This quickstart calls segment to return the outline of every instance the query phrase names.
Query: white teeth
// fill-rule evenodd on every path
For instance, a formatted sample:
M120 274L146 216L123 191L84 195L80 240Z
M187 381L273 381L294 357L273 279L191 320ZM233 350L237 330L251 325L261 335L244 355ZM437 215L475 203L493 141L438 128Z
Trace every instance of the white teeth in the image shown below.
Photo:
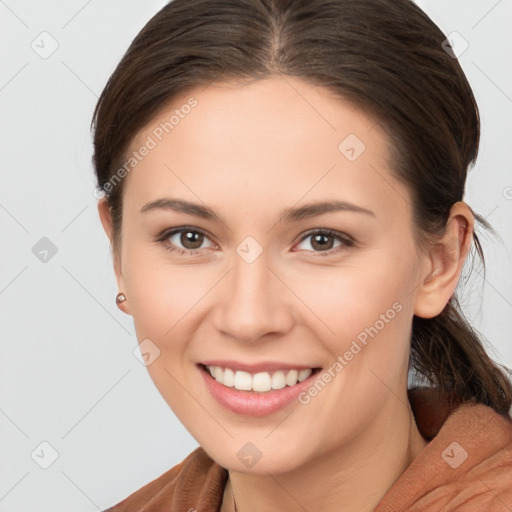
M292 386L296 384L297 383L298 371L296 370L293 370L289 371L286 377L286 383L288 386Z
M283 371L276 371L272 376L272 389L281 389L285 387L286 385L286 381L285 376Z
M298 376L298 381L301 382L306 379L311 375L312 371L311 369L303 369L299 371Z
M231 369L227 368L224 370L222 383L226 386L229 387L234 387L235 383L235 374Z
M272 389L271 380L270 376L268 372L260 372L253 376L252 386L252 390L260 392L264 392L268 391Z
M229 368L224 368L216 366L207 366L206 368L216 381L228 387L233 387L239 390L262 392L281 389L287 386L293 386L309 377L312 372L311 368L299 370L295 369L289 370L279 370L271 374L268 372L260 372L253 374L243 371L234 371Z
M234 379L234 387L239 390L245 390L250 391L252 388L252 376L250 373L242 371L236 371Z
M222 383L223 381L223 372L221 368L219 367L215 367L214 370L214 375L213 375L216 381Z

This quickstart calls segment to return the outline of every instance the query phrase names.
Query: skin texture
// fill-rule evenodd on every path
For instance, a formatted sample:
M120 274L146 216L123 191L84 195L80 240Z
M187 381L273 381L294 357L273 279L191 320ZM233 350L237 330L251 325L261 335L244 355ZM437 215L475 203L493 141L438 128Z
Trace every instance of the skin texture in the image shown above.
M406 393L412 315L431 317L440 313L453 293L472 240L473 217L466 203L455 203L444 236L427 251L420 251L412 230L412 207L409 191L393 177L387 163L387 138L380 126L359 111L320 88L297 79L276 77L245 84L216 83L182 93L140 132L129 151L137 150L172 113L193 96L198 103L126 176L120 245L115 245L106 200L99 200L100 219L114 249L114 265L119 288L128 298L120 307L133 317L138 340L151 339L161 353L147 368L159 391L180 420L211 457L231 472L221 510L233 510L231 484L239 512L321 510L371 511L426 443L416 428ZM257 418L242 417L223 408L210 396L196 365L208 359L230 359L244 362L279 361L326 369L350 348L352 341L398 302L401 309L306 406L295 402L274 414ZM281 210L323 200L346 201L372 211L374 215L347 211L332 212L288 223L279 223ZM224 223L163 209L140 213L146 203L169 196L211 207L224 219ZM324 251L305 231L329 228L354 239L352 247L328 235ZM184 226L201 229L209 235L191 243L179 234L157 242L162 231ZM351 133L364 142L365 150L352 162L337 147ZM264 250L254 262L248 264L235 250L248 235ZM249 441L261 451L261 459L249 469L236 454ZM183 249L199 248L196 254L172 252L166 248L171 245Z

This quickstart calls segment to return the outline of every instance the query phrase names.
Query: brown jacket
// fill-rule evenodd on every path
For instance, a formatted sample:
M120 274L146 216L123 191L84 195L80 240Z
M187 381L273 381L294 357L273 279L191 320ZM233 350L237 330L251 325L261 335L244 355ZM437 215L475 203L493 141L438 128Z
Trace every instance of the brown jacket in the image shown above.
M386 494L374 512L512 512L512 420L497 413L489 407L479 404L449 404L445 399L440 403L428 389L409 390L409 398L419 431L429 443L417 456ZM228 472L211 459L200 446L173 468L129 496L106 512L219 512Z

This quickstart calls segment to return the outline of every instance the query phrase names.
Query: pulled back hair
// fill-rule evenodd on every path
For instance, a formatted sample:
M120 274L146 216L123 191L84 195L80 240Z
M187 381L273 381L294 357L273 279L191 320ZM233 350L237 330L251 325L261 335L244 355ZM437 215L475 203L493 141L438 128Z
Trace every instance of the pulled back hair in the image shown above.
M419 246L424 247L444 232L452 204L463 200L466 178L477 157L480 129L478 108L472 91L458 61L442 45L446 37L422 10L409 0L173 0L152 18L135 38L110 78L98 101L93 118L94 140L94 161L98 187L105 192L113 223L115 249L121 236L123 181L113 188L106 186L124 160L134 137L177 95L194 87L227 80L241 83L276 76L295 77L328 90L372 117L387 132L391 154L390 166L396 178L408 187L412 200L415 235ZM512 385L505 372L509 370L494 363L483 347L484 339L468 324L455 293L438 317L426 319L413 316L409 370L456 404L471 401L487 405L503 415L508 415L512 401ZM483 252L477 234L473 233L473 246L485 267ZM491 226L479 215L475 214L476 221L492 232Z

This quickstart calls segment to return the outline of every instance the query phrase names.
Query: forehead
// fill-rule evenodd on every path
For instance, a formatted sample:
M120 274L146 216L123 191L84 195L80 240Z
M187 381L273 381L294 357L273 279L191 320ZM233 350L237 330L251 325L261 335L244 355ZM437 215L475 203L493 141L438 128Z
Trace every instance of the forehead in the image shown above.
M174 97L140 133L132 145L137 145L146 134L152 133L157 142L162 142L171 134L176 144L180 144L193 130L197 146L217 146L223 152L228 146L231 153L239 151L249 154L256 143L263 143L275 153L285 154L292 147L297 154L302 149L296 144L307 143L302 150L310 152L315 148L317 153L324 153L338 149L338 144L349 134L357 135L361 139L372 143L373 149L385 152L385 137L378 124L347 102L335 97L330 91L292 77L282 78L271 78L244 83L223 82L192 88Z
M138 203L155 199L166 194L186 196L191 199L207 199L216 205L243 196L246 208L256 208L270 198L277 202L296 203L302 199L309 201L328 194L366 206L379 200L382 208L396 207L393 202L408 202L408 193L391 175L388 166L387 138L380 125L352 105L333 96L329 91L290 77L260 80L244 85L223 82L190 89L173 98L135 138L129 152L137 151L146 145L152 147L127 176L125 193Z

